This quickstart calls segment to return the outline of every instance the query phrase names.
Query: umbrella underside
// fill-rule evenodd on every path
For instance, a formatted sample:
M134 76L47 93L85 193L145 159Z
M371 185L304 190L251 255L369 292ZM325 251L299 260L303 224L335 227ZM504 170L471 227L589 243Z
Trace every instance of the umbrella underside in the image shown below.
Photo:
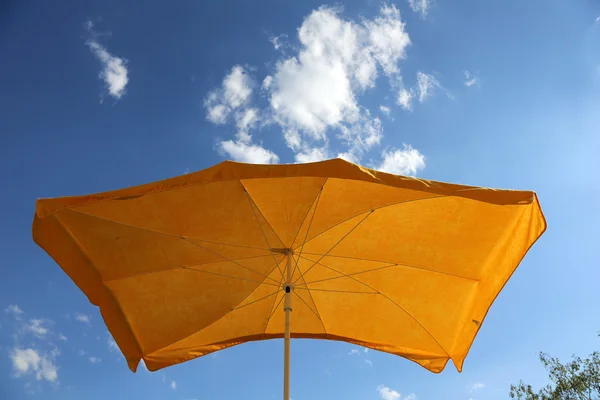
M99 309L133 371L142 358L152 371L248 341L284 337L284 289L289 286L294 301L291 337L342 340L407 358L434 372L440 372L451 358L459 370L491 304L546 225L533 192L500 191L445 184L378 173L338 160L321 163L287 166L262 166L226 163L187 176L104 194L39 201L33 229L34 237ZM286 279L287 254L292 256L291 280Z

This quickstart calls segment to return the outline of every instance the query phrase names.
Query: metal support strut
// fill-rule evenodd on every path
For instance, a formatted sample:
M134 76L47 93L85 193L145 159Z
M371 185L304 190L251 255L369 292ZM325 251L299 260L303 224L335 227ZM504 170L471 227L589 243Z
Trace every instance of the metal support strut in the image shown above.
M290 400L290 330L292 306L292 274L293 252L290 248L284 252L287 256L286 275L286 282L284 287L285 291L284 298L285 325L284 344L284 400Z

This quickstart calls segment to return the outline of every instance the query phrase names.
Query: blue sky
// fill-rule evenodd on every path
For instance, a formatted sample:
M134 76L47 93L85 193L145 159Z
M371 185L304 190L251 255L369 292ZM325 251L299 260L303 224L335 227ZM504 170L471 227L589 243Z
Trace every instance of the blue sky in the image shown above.
M282 385L282 341L252 342L152 374L142 369L133 375L113 346L99 314L58 267L30 238L35 198L91 193L152 181L204 168L227 158L253 162L298 162L339 156L372 167L430 179L493 187L536 190L550 226L493 305L460 374L450 366L438 376L398 357L334 342L302 340L292 342L292 397L296 399L505 399L511 382L523 379L535 385L545 384L545 374L536 357L540 349L564 358L598 349L600 275L598 250L600 179L600 5L592 1L543 0L521 1L400 0L386 3L370 0L327 3L319 2L237 1L215 2L149 2L111 1L11 2L0 6L0 176L3 188L0 209L0 398L7 399L195 399L280 398Z

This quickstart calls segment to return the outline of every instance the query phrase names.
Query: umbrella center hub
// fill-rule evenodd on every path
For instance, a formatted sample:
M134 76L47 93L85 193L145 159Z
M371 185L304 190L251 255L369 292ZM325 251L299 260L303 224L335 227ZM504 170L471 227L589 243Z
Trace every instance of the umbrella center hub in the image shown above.
M292 293L290 292L294 291L294 284L292 283L286 283L282 285L282 287L285 293Z
M273 253L288 255L293 255L294 253L293 249L289 248L270 248L269 250Z

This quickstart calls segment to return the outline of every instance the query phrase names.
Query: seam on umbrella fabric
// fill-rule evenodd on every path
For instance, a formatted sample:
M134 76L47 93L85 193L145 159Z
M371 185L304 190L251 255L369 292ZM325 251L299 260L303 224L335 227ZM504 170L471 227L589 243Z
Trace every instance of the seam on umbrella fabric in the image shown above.
M317 207L325 185L329 180L328 176L323 183L323 184L320 189L317 193L310 206L297 231L291 244L293 246L304 223L308 217L308 215L312 206L315 202L316 200L317 204L316 206L315 204L315 210L311 219L314 218L314 213L315 215ZM308 231L307 229L307 233L308 235Z
M313 222L322 193L324 186L327 181L326 180L318 194L315 201L313 203L316 201L315 207L308 226L307 229L304 240L300 248L300 253L299 251L298 257L295 262L295 265L291 275L292 279L297 268L300 272L299 264L299 260L303 251L304 245L309 232ZM299 228L295 238L292 242L292 247L299 233L302 226L308 216L308 212ZM312 209L312 203L311 206ZM310 207L309 210L310 212Z
M462 279L467 280L478 283L480 279L473 278L465 276L427 268L411 265L399 262L393 262L388 266L398 266L407 268L416 269L423 271L435 273ZM325 257L352 259L364 261L376 262L384 264L390 262L386 261L378 260L347 256L335 255L328 255ZM320 254L316 253L304 253L306 254L320 256ZM303 257L310 261L315 262L307 257ZM359 272L355 274L363 273L364 272ZM376 270L381 268L376 268Z
M67 234L67 236L75 245L79 249L83 255L87 260L92 268L94 274L98 276L98 280L103 287L103 289L116 308L120 314L124 322L127 329L131 335L139 353L139 354L143 356L142 348L139 340L130 324L128 319L123 311L121 306L116 300L111 291L103 284L101 279L97 270L94 266L94 264L82 245L74 236L70 229L67 228L60 218L55 218Z
M71 208L67 210L69 211L81 214L89 217L94 218L108 222L132 228L146 231L158 234L176 237L189 240L193 240L208 243L226 246L248 248L259 250L263 250L268 253L270 249L259 247L236 244L214 241L202 239L194 237L186 236L178 234L155 230L148 228L136 225L134 225L89 213L75 209Z
M197 264L184 265L180 265L155 271L151 271L137 274L101 281L104 283L108 283L137 277L152 274L172 271L180 269L192 269L206 265L215 264L225 262L228 260L217 260L219 261L208 262ZM243 257L235 259L231 259L231 261L238 260L254 259L255 258L268 257L268 255L261 255L255 256ZM241 279L242 278L233 277L237 279Z
M258 205L251 199L250 195L243 184L240 180L238 180L247 199L250 207L255 218L257 224L268 248L270 249L274 246L271 246L261 225L255 210L255 205L258 210ZM284 274L279 265L275 257L275 254L271 251L269 251L275 262L275 265L283 278ZM263 218L271 228L283 246L283 243L277 234L271 226L262 212L261 213Z
M270 223L258 205L251 197L243 184L239 178L238 181L241 185L244 190L248 195L252 201L252 202L256 207L256 208L265 221L266 221L270 228L276 236L279 241L285 246L285 245L279 236L277 232Z
M250 268L243 265L224 256L219 253L209 249L199 244L195 243L184 237L182 237L182 239L189 243L193 245L201 248L218 256L222 257L225 261L229 261L245 269L263 277L265 280L268 279L272 280L273 282L277 283L276 279L270 278L268 274L263 274ZM278 268L277 264L274 268ZM270 270L269 274L272 272Z
M450 359L451 357L448 352L428 329L416 318L403 307L396 302L388 296L381 292L364 282L363 282L356 278L350 277L352 279L368 287L372 290L377 292L389 301L394 304L398 307L419 325L440 347L446 354ZM328 267L329 268L335 271L335 269ZM324 264L320 264L324 266Z
M371 215L373 214L374 210L369 210L371 211L367 211L367 215L363 218L354 226L339 240L324 254L310 267L302 273L300 277L296 279L293 283L295 284L298 280L302 278L313 268L316 263L317 262L318 262L323 258L336 247L348 236L364 221Z
M441 195L443 196L432 196L415 199L409 200L405 200L374 208L363 211L341 221L327 228L321 232L304 242L307 243L311 241L332 229L344 223L365 213L369 212L373 212L381 209L398 205L406 203L414 202L422 200L428 200L448 197L450 196Z

